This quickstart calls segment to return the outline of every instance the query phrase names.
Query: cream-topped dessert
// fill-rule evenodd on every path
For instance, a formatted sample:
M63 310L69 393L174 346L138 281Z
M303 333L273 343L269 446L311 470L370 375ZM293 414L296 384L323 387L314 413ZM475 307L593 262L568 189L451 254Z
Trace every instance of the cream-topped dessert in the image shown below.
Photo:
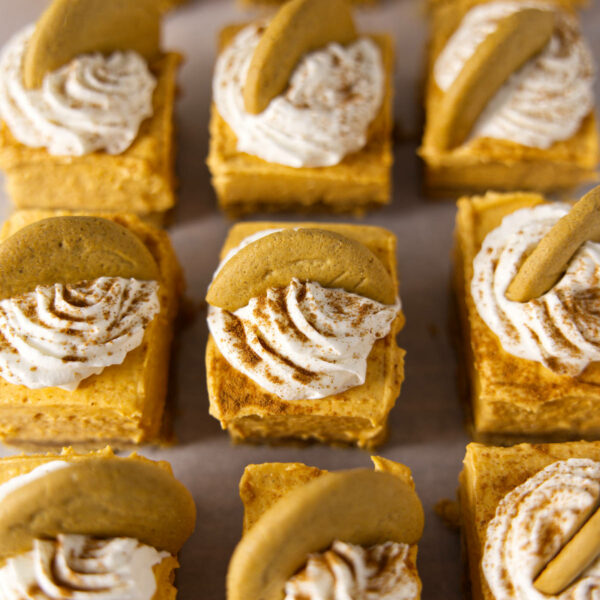
M346 600L350 598L354 600L413 600L419 596L420 583L417 571L409 556L410 545L391 542L375 545L368 548L336 540L327 552L310 555L305 566L285 584L285 600Z
M508 140L525 146L546 149L556 142L568 139L578 131L584 118L593 110L594 66L590 49L582 37L576 20L554 4L541 2L494 1L476 5L465 16L436 60L433 73L436 84L444 92L450 88L480 44L495 31L499 21L524 8L531 7L555 12L555 31L544 49L528 61L504 83L481 114L471 132L471 138L487 137Z
M482 569L495 600L536 600L549 597L534 589L534 580L542 569L565 544L579 528L582 520L597 503L600 496L600 463L589 459L572 458L553 463L508 493L499 503L494 517L488 525L482 564ZM600 584L600 557L596 559L579 578L558 596L551 596L563 600L590 600L596 597Z
M506 297L506 291L526 256L561 217L569 213L570 205L554 203L519 210L504 218L501 225L487 235L473 263L473 278L471 284L471 293L478 313L490 329L497 335L504 350L518 357L539 362L557 373L575 376L582 372L590 362L600 360L600 321L598 314L600 303L600 244L589 242L582 245L571 261L565 273L552 289L538 298L525 302L513 302Z
M315 282L302 282L294 278L287 287L269 289L265 296L252 299L248 305L232 312L210 306L208 320L210 330L220 351L230 364L267 390L286 400L315 399L339 393L365 382L367 358L376 340L388 334L400 308L400 304L388 306L342 289L326 288Z
M293 438L325 440L355 441L364 447L367 435L379 435L403 382L403 350L396 345L396 334L402 329L404 318L398 298L395 257L395 237L386 229L352 225L265 222L240 224L232 228L221 252L222 261L207 291L209 334L206 351L207 383L211 413L237 439Z
M108 366L122 363L128 353L142 343L146 327L160 309L157 281L141 281L116 277L102 277L95 280L66 285L60 284L37 286L34 291L0 301L0 376L11 383L23 385L32 389L53 386L69 390L76 389L81 380L98 373Z
M0 568L0 600L24 600L42 597L51 600L60 600L64 598L111 600L122 598L129 600L151 600L156 589L156 583L152 567L170 555L131 538L117 538L99 539L84 535L60 534L54 539L35 539L32 550L8 558ZM58 469L68 469L70 465L67 461L58 459L39 465L31 471L8 480L0 486L0 500L18 489Z
M365 382L368 356L376 340L386 336L401 308L400 299L393 305L386 305L343 289L325 287L314 281L303 281L293 278L286 287L268 289L265 294L251 299L247 305L232 312L221 308L209 305L207 318L210 332L221 353L231 365L270 392L285 400L317 399L339 393ZM245 247L282 229L267 229L245 238L224 257L213 276L213 280L227 262Z
M377 114L383 100L385 76L379 47L370 38L361 38L348 46L332 43L303 57L294 70L287 89L273 100L264 111L256 115L248 113L244 107L243 89L253 53L261 38L265 25L253 24L241 30L218 57L213 82L213 94L217 110L236 135L238 150L257 156L269 162L296 167L332 166L339 163L345 155L359 150L366 145L368 126Z
M156 80L149 70L145 59L133 51L115 52L108 56L97 53L78 56L62 67L46 75L40 89L26 89L23 82L23 63L27 45L35 26L31 25L14 36L5 47L0 58L0 116L18 141L30 147L45 147L50 154L79 156L99 150L112 154L120 154L129 147L137 136L141 123L153 113L152 99Z
M194 529L195 507L192 497L183 485L174 478L168 464L155 462L139 457L117 458L108 446L103 451L87 454L77 454L70 449L64 449L61 455L33 455L7 458L0 463L0 497L2 501L0 520L0 600L146 600L175 597L176 591L171 584L178 564L176 554Z

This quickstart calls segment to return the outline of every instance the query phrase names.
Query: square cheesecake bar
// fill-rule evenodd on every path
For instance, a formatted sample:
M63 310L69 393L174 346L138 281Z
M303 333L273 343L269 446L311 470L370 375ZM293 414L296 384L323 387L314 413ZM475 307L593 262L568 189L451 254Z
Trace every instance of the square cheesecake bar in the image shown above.
M434 66L438 57L465 16L471 9L491 0L434 0L429 3L430 36L427 56L424 97L426 120L423 141L419 153L424 162L424 186L427 192L439 196L493 190L529 190L543 192L553 190L573 188L581 183L598 180L596 169L600 159L597 121L594 109L583 119L577 131L567 139L555 142L548 148L528 146L510 140L487 137L472 137L454 147L446 148L440 146L432 128L433 116L439 112L444 93L438 86L434 77ZM555 4L570 15L582 4L576 0L566 0Z
M50 463L56 464L58 460L68 466L89 466L106 461L115 461L121 464L135 465L137 463L154 467L157 472L164 472L158 479L170 481L179 489L177 499L183 503L176 507L179 512L178 517L186 530L185 537L189 536L194 526L194 508L192 498L174 478L170 464L165 461L152 461L141 456L134 454L128 457L116 457L109 446L96 451L85 453L79 453L70 448L63 448L60 453L55 453L10 456L0 459L0 489L3 484L8 483L13 486L13 491L18 491L20 486L14 486L14 479L24 476L30 476L29 482L21 481L25 485L34 481L33 475L37 478L53 472ZM175 571L179 566L177 555L165 551L151 569L154 576L154 592L149 600L173 600L177 594L177 590L174 585ZM75 493L70 497L71 503L59 510L69 511L68 519L63 516L66 527L76 529L81 526L82 518L76 514L82 505L92 511L92 520L94 512L98 505L97 499L93 497L93 491L84 489ZM52 569L49 579L57 578L54 582L62 593L56 596L43 594L48 590L41 590L43 597L52 599L69 595L71 581L61 579L61 575L64 571ZM45 523L41 514L46 507L38 512L38 525L30 525L27 521L27 516L22 517L23 522L13 523L14 527L24 531L30 529L49 527L48 523L52 522L50 516ZM99 575L92 569L84 572L88 575L77 582L79 593L86 593L86 586L96 586L98 582L93 579ZM111 579L111 566L103 565L103 586L110 593L110 586L115 584ZM131 584L126 573L122 573L117 579L121 588L120 593L127 595L127 586ZM72 570L70 574L76 576L80 567L71 565L71 559L76 566L77 560L84 557L77 556L77 549L74 554L66 559ZM10 563L12 556L7 556L0 560L0 580L3 581L1 570L7 562ZM126 551L119 558L118 564L122 568L130 557ZM48 486L46 492L49 496L43 501L52 506L52 487ZM120 514L120 525L126 524L126 515ZM138 571L146 566L143 560L136 565ZM16 579L12 579L11 584L17 586L21 583L17 575ZM101 538L114 536L116 532L112 531L106 536L100 536ZM45 535L44 537L56 544L52 536ZM89 549L84 545L80 551L84 554ZM104 546L107 551L105 556L109 556L110 546ZM40 474L39 469L43 469L47 464L49 468ZM98 515L100 522L107 519L102 515ZM145 588L151 590L151 586L146 580ZM138 548L144 545L140 541L136 540ZM27 506L24 510L26 515L31 506ZM77 485L76 478L73 482L66 485ZM31 473L37 469L39 476ZM26 556L21 555L21 560L25 560ZM2 522L2 526L6 526L6 522ZM67 533L63 530L57 533ZM134 486L138 483L131 481ZM91 496L86 498L86 493ZM114 477L120 476L115 473ZM78 532L83 535L84 531ZM60 552L60 541L58 544ZM134 573L134 577L139 574Z
M390 333L383 338L376 340L367 360L366 380L364 384L348 389L344 392L314 400L309 399L286 401L267 391L230 365L220 352L213 338L209 336L206 353L207 381L211 415L218 419L235 441L246 441L300 439L327 442L354 443L361 447L373 447L385 439L389 411L393 408L404 378L404 351L397 346L395 338L405 322L401 311L392 324ZM391 276L395 290L398 285L395 254L396 240L392 233L382 228L370 226L328 224L254 222L239 224L232 227L221 251L221 259L247 237L263 230L311 227L341 234L366 246L381 262Z
M245 469L239 485L239 489L244 508L243 535L247 533L254 525L273 505L292 491L329 472L327 471L300 463L265 463L261 464L250 464ZM414 490L414 483L410 469L405 465L377 456L371 456L375 471L387 472L400 479ZM411 600L418 600L421 596L421 583L417 569L417 562L418 544L411 544L407 556L407 565L417 584L416 595L411 596Z
M470 425L476 440L497 443L512 443L519 440L560 441L568 439L595 439L600 433L600 362L591 362L577 377L555 372L540 363L515 356L504 350L498 337L487 325L480 316L472 296L473 262L487 234L500 225L503 218L520 209L537 206L546 203L541 195L530 193L488 193L484 196L467 197L459 199L456 221L454 263L454 284L459 316L462 362L461 382L464 386L463 395L467 399Z
M85 378L73 392L56 387L32 389L0 379L0 439L8 444L29 447L55 447L70 444L93 447L111 442L118 446L141 443L165 441L168 434L164 429L169 360L175 319L184 285L182 270L166 233L141 221L136 215L122 215L103 216L125 227L138 236L150 251L158 266L161 278L158 293L161 309L147 327L142 344L128 353L123 362L106 368L99 374ZM83 213L71 213L64 211L21 210L14 213L3 226L0 232L0 242L27 225L49 217Z
M556 444L522 444L504 448L472 443L467 446L463 469L459 478L459 494L462 532L466 558L468 559L468 579L473 600L495 600L497 597L490 588L482 566L482 560L486 546L488 526L495 515L499 504L505 496L550 465L558 461L566 461L570 459L589 459L600 462L600 442L573 442ZM544 523L540 522L537 529L532 535L547 533L549 540L555 533L551 524L546 531ZM564 510L569 512L568 498L564 496ZM513 525L520 518L513 514ZM526 552L526 544L521 547Z
M151 73L158 79L153 98L153 115L141 124L137 137L129 148L117 155L99 152L78 156L53 156L43 148L33 148L17 142L4 122L0 120L0 168L5 171L7 178L7 192L17 209L55 209L128 212L144 215L162 214L175 205L175 191L174 164L175 154L173 114L176 91L176 73L182 57L176 53L166 53L149 65Z
M367 144L360 150L346 156L336 165L324 167L294 167L268 162L260 158L237 150L237 137L219 113L214 103L211 108L209 153L207 161L220 208L233 218L246 214L264 211L321 211L361 215L368 209L386 204L390 201L390 172L393 161L392 147L393 109L392 103L393 43L388 35L371 35L372 40L380 47L385 75L385 92L379 112L369 126ZM232 25L222 30L219 40L219 52L223 50L244 26Z

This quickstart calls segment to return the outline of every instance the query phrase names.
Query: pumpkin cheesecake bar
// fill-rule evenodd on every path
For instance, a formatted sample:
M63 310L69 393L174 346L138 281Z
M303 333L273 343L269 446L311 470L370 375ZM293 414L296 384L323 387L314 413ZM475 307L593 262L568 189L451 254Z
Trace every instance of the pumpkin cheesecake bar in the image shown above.
M526 302L515 302L505 297L506 289L521 263L525 252L529 252L557 220L570 212L570 204L547 202L541 195L530 193L489 193L484 196L466 197L458 201L455 236L454 281L460 324L464 391L468 401L471 424L475 438L482 441L511 442L521 439L547 439L554 440L596 438L600 432L600 364L594 350L598 343L595 327L595 305L598 295L596 245L588 241L574 257L564 277L545 295Z
M351 443L367 448L381 443L386 434L388 414L397 399L404 376L402 351L394 340L405 322L398 300L394 234L379 227L333 224L256 222L235 225L230 231L221 252L221 264L208 291L210 335L206 352L207 380L211 413L236 441L261 441L296 439Z
M0 232L0 262L6 277L0 287L0 439L12 445L54 447L70 443L85 446L95 446L112 442L119 446L165 440L164 421L169 359L174 323L183 286L182 272L166 233L143 222L135 215L116 215L106 218L51 211L32 210L13 213ZM43 342L36 341L39 331L30 327L30 318L37 319L46 333Z
M243 572L253 558L258 562L267 560L274 553L273 561L281 564L267 566L267 588L273 579L278 580L277 586L288 600L305 598L317 580L326 588L346 593L351 597L367 590L372 594L378 592L385 596L418 600L421 595L421 581L416 567L417 544L423 524L423 512L416 494L410 469L404 465L378 456L373 456L374 472L366 469L332 472L298 463L268 463L247 465L240 481L240 494L244 507L243 537L230 564L228 579L228 599L233 600L244 597L239 587L251 584ZM278 548L259 541L264 532L285 530L287 548ZM366 495L378 496L370 501L378 510L377 516L371 520L367 500L357 488L361 486ZM294 535L296 512L305 514L299 520L311 519ZM391 499L393 511L384 499L388 486L397 488ZM310 548L310 554L304 554L293 547L297 544ZM368 489L367 480L374 486L382 486L378 493ZM387 532L377 531L387 520L390 528ZM399 522L410 519L412 532ZM325 516L330 510L336 513L330 519ZM247 555L249 550L256 553L255 557ZM273 535L281 539L283 535Z
M459 488L462 533L465 545L471 594L474 600L498 600L502 598L519 598L540 597L540 593L534 586L534 582L541 571L567 542L596 507L600 480L600 442L573 442L556 444L522 444L504 448L472 443L467 446ZM598 560L590 569L582 574L559 595L590 598L587 592L594 589Z
M575 0L553 3L502 2L494 0L435 0L429 3L430 32L425 93L426 124L420 154L425 164L425 189L436 196L492 190L529 190L542 192L573 187L585 182L596 180L599 149L594 94L594 69L592 55L581 33L576 11L582 4ZM463 123L465 113L471 116ZM524 49L520 57L516 49Z
M174 572L178 566L177 553L193 531L195 519L194 501L185 487L174 478L170 465L166 461L155 462L136 455L125 458L117 458L109 448L82 455L66 447L61 453L0 458L0 493L3 499L3 512L0 521L2 540L0 547L0 587L7 597L40 597L57 600L74 595L78 597L111 597L116 594L125 600L172 600L178 592L173 584Z
M246 55L259 52L261 40L269 35L263 22L225 27L219 38L219 54L213 81L213 104L211 109L209 154L207 161L220 208L232 217L263 211L324 211L334 213L362 214L368 209L386 204L390 201L390 171L393 160L391 138L393 124L392 105L393 44L390 36L382 34L357 37L352 24L352 42L326 45L304 54L297 63L286 88L257 114L249 113L241 98L245 86L243 65ZM340 5L348 13L344 0L328 1L322 4ZM287 5L311 2L315 0L294 0Z
M60 0L53 0L35 26L16 34L4 48L0 70L0 167L5 173L8 194L17 209L32 208L127 212L154 216L158 219L175 204L174 145L174 105L176 93L176 74L182 56L152 47L152 40L158 41L161 9L146 2L104 3L101 13L97 15L92 2L80 2L76 7ZM61 49L70 49L70 53L46 69L44 84L28 82L33 53L52 56L57 47L56 39L61 39ZM98 27L111 34L107 40L98 38ZM123 22L131 32L123 35Z

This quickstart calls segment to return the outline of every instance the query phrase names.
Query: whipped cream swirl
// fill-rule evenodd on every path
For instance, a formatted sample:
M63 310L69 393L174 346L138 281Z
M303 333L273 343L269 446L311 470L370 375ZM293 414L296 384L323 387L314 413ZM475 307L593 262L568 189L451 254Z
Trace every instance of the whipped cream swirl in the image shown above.
M68 598L75 600L151 600L156 590L156 582L153 567L170 555L131 538L112 538L103 540L81 535L58 535L56 540L35 540L32 551L9 558L0 570L0 600L61 600Z
M583 244L571 261L565 273L553 288L540 297L522 303L509 300L504 294L526 256L559 219L570 211L570 205L553 203L520 210L504 218L501 225L487 235L473 265L474 272L470 290L478 313L490 329L497 335L504 350L518 357L538 362L558 373L575 377L591 362L600 360L600 244L589 242Z
M160 308L157 292L159 284L155 281L142 281L112 277L102 277L95 280L73 284L59 284L38 286L35 291L0 301L0 376L11 383L24 385L32 389L53 386L74 391L81 380L98 373L108 366L122 363L127 353L141 344L146 327Z
M335 541L326 553L309 555L306 566L286 583L284 600L412 600L419 596L420 584L415 566L409 558L409 545L390 542L366 548L356 545Z
M253 53L261 37L264 26L253 24L243 29L217 59L213 83L213 96L218 111L237 136L237 150L257 156L267 161L295 167L328 166L338 164L345 155L359 150L366 144L369 123L375 118L383 100L385 78L380 50L372 40L364 37L346 47L333 43L324 48L308 54L300 61L292 75L287 90L273 100L263 112L257 115L247 113L244 108L243 89Z
M22 76L24 57L28 42L34 30L34 26L29 26L9 40L0 57L0 115L18 141L30 147L45 147L52 155L82 155L102 149L110 154L119 154L128 148L136 137L142 121L153 114L152 97L156 82L142 57L134 51L116 52L107 57L99 53L78 56L66 65L46 75L40 89L25 89Z
M365 382L367 358L375 341L387 335L400 308L400 304L389 306L341 289L326 288L315 282L302 283L294 278L286 288L270 288L265 295L251 300L248 305L232 313L216 307L209 307L208 324L212 335L220 351L232 366L246 375L266 390L285 400L316 399L342 392Z
M547 149L555 142L568 139L574 135L594 106L594 67L591 52L582 37L576 19L552 5L540 2L499 2L482 3L469 11L440 54L434 66L434 79L442 91L448 90L468 60L487 36L494 32L500 20L526 7L555 11L555 29L550 41L540 53L533 57L507 80L481 114L472 131L471 138L487 137L512 141L526 146Z
M600 463L587 459L571 459L551 464L506 495L498 505L495 516L488 525L482 565L484 574L495 600L544 600L550 598L534 589L533 582L541 570L564 545L576 531L600 498ZM586 570L579 578L558 596L551 596L563 600L591 600L600 597L600 556Z

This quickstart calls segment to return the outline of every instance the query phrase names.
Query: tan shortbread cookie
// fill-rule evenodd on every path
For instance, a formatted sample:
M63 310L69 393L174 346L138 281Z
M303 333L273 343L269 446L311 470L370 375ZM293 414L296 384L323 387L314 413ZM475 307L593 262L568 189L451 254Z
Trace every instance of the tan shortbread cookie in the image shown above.
M244 86L243 93L246 112L254 114L262 112L274 97L282 93L287 86L290 77L299 60L304 54L322 47L331 42L346 44L356 39L357 35L350 8L346 0L289 0L278 12L266 28L253 54Z
M214 279L207 293L206 300L210 305L233 311L247 305L251 298L262 296L270 288L286 287L294 277L303 281L313 281L330 288L341 288L388 305L396 301L396 291L392 279L379 259L362 244L339 234L317 229L286 229L265 236L244 247L225 263Z
M41 86L45 74L62 66L78 55L95 52L109 53L119 50L135 50L150 61L159 55L160 29L160 18L164 7L156 0L53 0L38 21L33 35L28 44L24 59L23 75L25 87L36 88Z
M587 569L600 553L600 509L594 512L591 516L557 555L545 568L535 581L534 586L541 592L549 596L555 596L564 590L579 576Z
M0 300L35 290L36 285L48 285L56 283L75 283L85 280L92 280L102 276L133 278L141 280L159 280L158 266L149 250L138 237L125 227L103 218L82 216L65 216L45 219L34 223L20 230L0 244Z
M554 26L554 11L535 8L524 8L499 21L496 30L485 38L477 47L443 97L439 108L432 117L431 126L431 134L440 148L450 148L458 145L466 139L480 114L496 92L508 77L545 46L551 37Z
M192 532L195 519L195 507L193 499L187 489L167 471L150 462L113 458L93 457L47 473L42 477L34 479L8 493L2 500L0 515L0 558L11 556L31 549L34 538L55 537L58 533L90 535L100 537L130 537L175 555Z
M358 469L333 473L327 473L291 491L273 505L244 536L234 551L227 575L227 600L281 600L285 583L304 563L308 553L326 550L336 538L349 543L369 545L390 541L413 544L421 538L424 522L423 509L414 489L407 483L391 473Z
M582 244L589 240L600 243L600 185L583 196L571 209L568 214L564 216L550 229L523 263L507 289L506 296L510 301L525 302L538 297L550 290L564 273L570 260Z

